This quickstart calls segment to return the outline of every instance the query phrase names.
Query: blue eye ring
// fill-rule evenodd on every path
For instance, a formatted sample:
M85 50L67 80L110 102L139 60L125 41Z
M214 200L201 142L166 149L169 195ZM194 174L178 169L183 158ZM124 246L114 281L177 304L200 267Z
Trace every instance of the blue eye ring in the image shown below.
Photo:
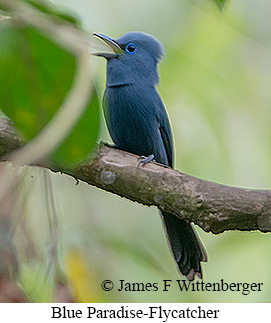
M133 54L137 51L137 47L134 43L130 43L126 45L125 50L128 54Z

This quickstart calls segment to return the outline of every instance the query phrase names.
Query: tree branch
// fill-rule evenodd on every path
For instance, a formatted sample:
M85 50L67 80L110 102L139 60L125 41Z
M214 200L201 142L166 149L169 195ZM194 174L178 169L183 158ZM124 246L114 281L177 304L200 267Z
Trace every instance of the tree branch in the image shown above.
M140 165L137 156L101 144L92 160L74 170L57 170L90 184L128 199L149 206L154 205L165 211L170 212L182 218L193 222L207 232L220 233L226 230L259 230L263 232L271 232L271 191L239 188L222 185L193 177L156 163L150 163L144 166ZM2 151L8 152L17 147L19 141L13 130L2 132L1 123L6 119L0 118L0 147L6 147ZM6 134L14 133L12 145L10 135L9 140L5 140Z

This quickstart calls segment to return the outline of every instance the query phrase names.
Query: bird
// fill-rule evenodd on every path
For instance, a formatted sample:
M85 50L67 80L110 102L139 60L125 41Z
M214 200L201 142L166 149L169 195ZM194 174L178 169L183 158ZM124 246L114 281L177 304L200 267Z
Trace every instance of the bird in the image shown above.
M164 58L165 52L162 44L153 36L144 32L136 31L130 31L115 39L100 33L93 33L94 36L108 45L112 51L97 52L93 55L104 57L107 61L106 68L106 81L103 99L103 107L106 123L111 137L116 148L140 156L140 161L144 164L153 160L173 168L173 142L171 128L167 112L157 89L159 78L157 67L159 62ZM179 272L190 281L194 280L196 276L202 279L202 272L201 263L208 260L203 246L189 222L165 211L160 211L170 248L175 259Z

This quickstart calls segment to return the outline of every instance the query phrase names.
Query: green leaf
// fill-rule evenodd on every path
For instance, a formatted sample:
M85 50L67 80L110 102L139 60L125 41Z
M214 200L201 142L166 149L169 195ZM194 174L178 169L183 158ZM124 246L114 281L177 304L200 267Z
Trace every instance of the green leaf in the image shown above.
M53 117L61 105L72 85L76 70L75 59L72 55L44 36L34 29L30 28L16 28L13 26L0 26L0 108L9 118L13 120L15 126L21 133L27 141L33 139ZM99 106L96 92L94 91L86 109L81 118L66 140L61 145L51 156L51 160L54 165L69 166L84 159L93 149L99 129Z
M74 17L74 12L71 13L67 11L63 12L63 8L61 12L58 8L58 7L49 1L45 0L20 0L24 2L25 2L29 5L42 12L53 18L61 19L72 24L78 28L79 29L81 29L81 25L79 22L79 16ZM4 14L9 14L13 11L11 10L6 8L6 5L4 5L0 4L0 15L2 10L3 15Z
M44 0L23 0L26 2L30 4L37 9L42 12L54 18L60 18L69 22L76 26L78 28L80 28L80 24L78 22L78 17L75 18L74 16L67 12L58 11L60 10L52 3L48 1Z
M225 5L228 0L213 0L216 4L220 10L223 10Z
M99 111L99 102L96 90L94 89L91 100L80 119L66 140L62 144L53 154L51 160L55 166L61 165L62 168L69 167L73 165L83 161L92 151L96 143L96 141L99 131L100 120Z
M13 27L1 27L0 32L0 109L9 117L13 120L15 126L22 134L27 141L36 136L54 115L60 106L71 86L75 72L75 60L73 56L59 47L53 42L37 32L36 30L28 28L17 29Z

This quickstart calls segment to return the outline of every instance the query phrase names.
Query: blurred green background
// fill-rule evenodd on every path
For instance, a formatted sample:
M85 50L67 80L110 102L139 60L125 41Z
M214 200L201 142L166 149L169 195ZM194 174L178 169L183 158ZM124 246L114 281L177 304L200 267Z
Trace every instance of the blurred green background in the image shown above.
M51 1L78 18L87 32L101 32L115 38L130 30L142 30L155 36L165 45L166 57L159 67L160 79L159 90L167 107L174 135L176 168L186 173L209 180L230 185L253 188L271 188L271 36L271 2L267 0L231 0L222 15L211 1L195 0L151 0L145 1L117 0L113 1L99 0L55 0ZM130 282L148 282L161 284L163 279L181 279L168 248L157 209L144 207L82 183L78 185L74 179L35 168L26 168L17 203L23 207L23 212L28 219L27 240L22 232L16 232L17 246L21 261L19 282L32 301L51 301L55 299L53 293L53 278L55 273L60 281L69 284L77 301L118 302L271 302L271 235L257 232L226 232L217 236L203 232L200 228L196 229L208 252L208 263L203 265L204 282L218 282L222 278L227 282L263 282L263 291L251 293L245 296L238 292L180 292L176 286L167 291L135 292L102 291L100 285L103 280L110 279L117 285L120 278ZM103 59L90 56L93 78L99 82L102 94L105 77L105 63ZM110 140L102 117L100 139ZM29 243L32 239L36 251L30 251Z

